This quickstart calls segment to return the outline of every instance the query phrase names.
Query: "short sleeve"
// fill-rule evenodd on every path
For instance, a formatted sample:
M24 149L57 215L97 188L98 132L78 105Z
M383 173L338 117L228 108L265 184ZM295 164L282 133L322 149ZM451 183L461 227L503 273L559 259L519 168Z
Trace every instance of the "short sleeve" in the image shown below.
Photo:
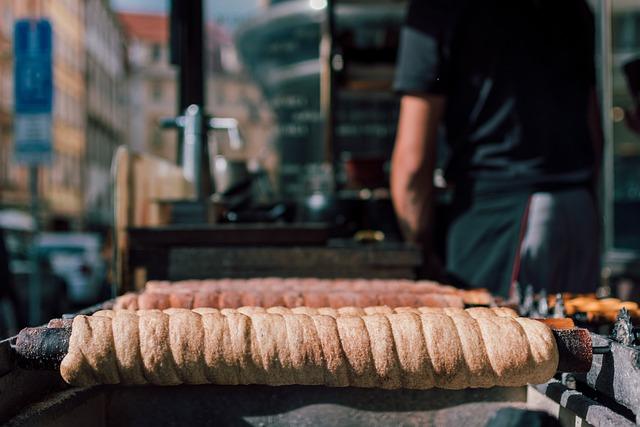
M456 20L456 0L411 0L408 7L406 20L402 29L394 85L395 90L402 93L446 94L451 40Z

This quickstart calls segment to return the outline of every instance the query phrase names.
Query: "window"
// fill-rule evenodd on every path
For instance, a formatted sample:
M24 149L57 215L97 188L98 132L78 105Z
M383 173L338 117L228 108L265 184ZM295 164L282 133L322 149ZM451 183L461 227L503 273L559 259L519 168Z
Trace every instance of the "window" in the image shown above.
M5 138L5 135L2 129L0 129L0 184L4 185L8 180L9 158L9 149L8 138Z
M163 94L162 87L162 83L158 81L153 81L155 82L151 82L151 97L154 102L158 102L162 101Z
M159 62L161 58L161 53L162 53L161 49L161 45L156 43L151 46L151 58L153 62Z
M615 48L617 52L628 52L633 53L632 51L640 46L640 11L621 10L613 16L613 24Z
M4 24L3 28L5 35L9 40L13 40L13 29L14 19L17 19L14 15L13 6L5 3L3 15L4 17Z
M640 69L640 3L621 0L613 0L612 5L612 37L610 49L611 64L601 62L602 72L611 79L611 86L606 88L604 98L606 99L605 106L610 103L611 113L607 115L611 120L604 123L613 144L606 144L612 163L605 162L605 178L610 184L606 186L607 199L613 202L605 206L605 210L611 210L605 217L608 249L640 253L640 225L637 220L640 210L640 134L632 125L630 120L638 114L636 110L638 104L640 84L637 77Z

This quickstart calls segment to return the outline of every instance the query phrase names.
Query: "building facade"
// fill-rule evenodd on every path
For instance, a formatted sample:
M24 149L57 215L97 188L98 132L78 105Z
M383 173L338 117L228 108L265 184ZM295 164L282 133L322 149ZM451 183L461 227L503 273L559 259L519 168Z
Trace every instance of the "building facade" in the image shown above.
M170 65L168 43L169 34L168 19L166 15L129 13L119 13L119 17L128 38L127 46L129 69L129 110L129 143L134 150L150 153L175 162L177 138L174 131L161 130L158 125L161 118L175 116L177 103L176 80L177 76L175 67Z
M120 22L111 9L107 0L85 0L86 80L86 139L84 181L84 206L87 225L100 227L112 224L112 192L110 186L110 172L113 155L118 146L127 143L128 120L127 107L127 92L126 40Z
M126 54L124 36L119 21L111 11L108 0L2 0L0 4L0 209L7 207L25 209L29 202L28 168L13 161L13 71L12 34L15 20L23 18L45 18L50 20L53 31L54 94L53 127L52 131L54 152L51 164L40 168L39 184L43 225L48 228L53 224L65 224L64 227L80 228L87 224L108 224L110 220L109 170L113 152L118 145L126 142L127 123L126 98Z
M40 168L39 183L41 202L41 213L45 226L54 221L61 221L73 226L81 225L84 210L83 195L83 173L86 142L85 28L84 22L85 2L81 0L58 1L50 0L4 0L0 2L2 17L2 71L0 75L2 91L0 106L4 120L0 135L1 148L0 165L0 205L22 208L28 203L28 174L26 168L13 162L13 137L11 128L13 104L13 75L12 40L13 23L17 19L35 17L47 18L51 21L54 40L54 105L52 130L54 155L51 165Z
M12 133L13 111L13 28L16 13L13 0L0 1L0 207L22 207L28 204L28 178L26 169L12 162L13 150Z

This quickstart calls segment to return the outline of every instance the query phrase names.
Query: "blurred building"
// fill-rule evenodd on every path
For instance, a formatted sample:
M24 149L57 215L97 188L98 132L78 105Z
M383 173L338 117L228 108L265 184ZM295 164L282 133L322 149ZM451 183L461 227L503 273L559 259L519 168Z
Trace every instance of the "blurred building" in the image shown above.
M0 205L24 207L28 200L28 175L25 167L13 163L13 147L11 126L13 103L13 65L11 41L14 21L21 18L34 17L48 18L52 24L54 40L54 90L53 141L54 153L52 165L41 168L39 179L43 208L41 212L46 223L53 221L74 224L81 223L84 210L82 178L86 143L85 27L84 22L85 2L81 0L58 1L36 0L29 1L17 0L2 0L0 4L2 43L0 82L1 89L0 104L4 124L0 132L0 141L2 145L0 160Z
M168 19L166 15L129 13L121 13L118 15L128 37L127 45L129 68L129 107L128 111L129 121L129 142L133 149L157 155L174 161L176 157L176 137L174 131L163 131L157 126L160 118L175 116L177 103L176 92L176 70L169 62L168 40L169 36Z
M112 205L110 183L110 168L114 152L118 146L127 142L128 120L126 87L127 83L126 52L126 42L124 32L117 17L112 11L107 0L85 0L86 80L86 127L86 139L84 192L85 218L89 225L101 226L111 224Z
M28 180L26 168L15 165L12 161L13 150L12 135L13 105L13 49L12 45L15 10L14 9L14 0L0 1L0 208L10 206L25 206L28 202L27 186Z
M125 45L123 32L119 22L111 12L108 0L70 0L64 1L42 0L1 0L0 5L0 207L26 208L29 201L27 168L13 162L13 137L12 133L13 107L13 79L12 34L15 20L30 17L41 17L51 20L54 40L54 66L53 159L51 165L40 168L39 184L43 207L41 211L45 226L55 223L77 228L87 223L108 224L111 201L109 191L109 172L112 155L117 145L124 143L127 130Z
M207 113L219 117L231 117L237 119L246 146L242 149L242 153L233 153L223 135L217 134L210 134L210 144L213 150L217 150L221 154L259 160L267 169L271 170L276 167L277 158L275 148L273 147L274 119L273 113L261 93L260 89L242 66L239 60L234 41L228 32L223 27L210 22L206 26L205 60L207 96L206 95Z
M175 116L177 112L176 69L169 62L169 34L168 19L166 15L123 13L118 14L128 35L128 57L130 66L129 93L130 145L138 150L148 152L174 161L176 157L176 131L161 130L158 126L159 118ZM223 27L210 22L205 27L206 113L221 117L232 117L237 119L247 145L244 155L254 158L260 158L267 163L272 163L269 153L270 131L273 122L269 108L262 98L259 89L250 80L239 64L231 36ZM210 135L210 142L219 141L217 150L224 151L225 135Z

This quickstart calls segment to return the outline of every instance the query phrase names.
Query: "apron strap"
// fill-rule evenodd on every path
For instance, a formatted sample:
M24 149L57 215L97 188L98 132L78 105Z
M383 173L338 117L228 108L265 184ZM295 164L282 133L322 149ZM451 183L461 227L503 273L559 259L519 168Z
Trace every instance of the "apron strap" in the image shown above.
M523 241L528 227L529 213L533 196L529 196L526 205L521 222L520 232L519 233L518 242L516 248L516 252L512 269L511 281L509 295L510 299L514 296L515 292L515 286L517 282L520 271L521 263L521 254Z

